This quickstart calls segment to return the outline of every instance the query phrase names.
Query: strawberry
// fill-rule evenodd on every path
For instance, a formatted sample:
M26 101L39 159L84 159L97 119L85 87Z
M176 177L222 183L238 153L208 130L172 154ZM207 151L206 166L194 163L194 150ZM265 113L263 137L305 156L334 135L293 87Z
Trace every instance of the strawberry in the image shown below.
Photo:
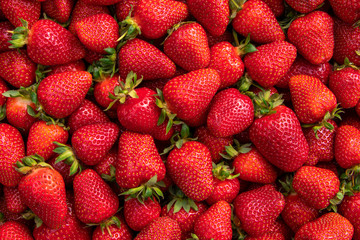
M248 191L242 193L237 196L233 203L234 207L234 212L236 216L241 222L241 228L246 231L249 235L254 236L260 236L270 230L270 227L274 224L277 217L279 216L285 205L284 196L279 192L271 185L265 185L257 189Z
M116 16L118 21L122 21L126 19L127 15L128 17L132 8L131 16L133 16L133 12L135 11L137 5L140 0L120 0L115 6L115 10Z
M29 57L36 63L44 65L55 65L64 64L81 59L85 56L85 49L79 40L66 29L56 22L46 19L42 19L38 21L29 29L26 22L23 23L23 27L15 29L13 34L11 43L13 48L18 48L27 44L27 52Z
M47 76L54 75L54 74L66 72L71 71L75 71L73 72L80 71L85 71L86 69L85 64L82 59L77 61L71 62L66 64L50 66L50 70L51 70L48 74L47 72Z
M269 232L267 233L266 233L262 235L257 237L249 236L246 237L245 240L285 240L285 236L283 234L275 232Z
M354 0L349 1L345 0L329 0L331 6L336 16L346 23L353 24L360 19L360 6L358 1Z
M356 106L360 98L360 70L355 69L351 66L331 72L329 78L329 86L330 90L334 93L338 101L343 108L351 108Z
M356 165L360 164L360 130L352 126L348 125L343 125L345 126L340 126L337 130L335 137L334 150L335 154L335 158L340 167L347 169L355 166Z
M22 50L18 51L12 50L14 51L8 51L0 54L0 64L2 67L0 71L0 75L3 79L16 88L25 87L29 86L35 82L35 78L36 64L30 60L27 54L26 50Z
M20 213L24 212L27 208L27 207L21 199L20 194L17 187L10 187L4 186L3 191L4 191L4 195L6 206L9 211L13 213Z
M41 6L43 10L50 18L54 18L57 22L61 23L65 23L69 20L71 12L75 3L75 0L45 0L41 5Z
M165 177L165 166L156 148L153 138L147 134L142 134L126 131L121 134L119 141L118 156L118 160L116 164L116 181L120 187L127 188L132 188L139 187L139 185L147 182L156 175L159 182Z
M18 188L22 202L29 207L34 214L41 219L44 224L50 228L56 229L62 226L65 222L68 211L66 201L65 185L62 176L50 166L44 162L44 160L41 156L37 155L23 158L21 163L17 161L18 171L26 175L22 177L19 183Z
M200 126L204 122L209 105L220 85L220 77L216 70L210 69L200 69L171 79L164 87L163 93L167 108L179 118L185 121L189 126Z
M238 90L234 88L229 88L217 93L212 100L209 108L209 112L207 116L207 127L212 135L219 137L226 137L234 135L239 133L245 130L250 126L254 119L254 108L251 100L248 96L243 94Z
M250 128L250 138L251 140L262 155L271 163L282 170L289 172L293 172L302 166L307 159L309 148L299 122L294 112L286 106L281 105L274 108L275 113L256 119Z
M288 71L282 79L277 82L276 86L280 88L289 88L288 84L290 80L290 78L296 75L306 75L318 78L323 83L327 86L329 77L332 68L331 64L327 62L322 64L316 65L310 63L302 57L299 54Z
M99 0L81 0L85 3L91 5L112 5L117 3L121 0L103 0L97 1Z
M75 35L76 35L76 31L75 29L76 23L82 19L92 15L100 14L101 13L110 14L110 13L109 9L105 6L101 5L96 5L89 4L85 1L84 0L80 0L76 2L76 3L71 14L71 19L68 30Z
M349 220L354 227L354 234L353 239L356 240L360 239L360 221L359 223L360 218L359 217L360 203L359 198L360 200L360 192L356 192L353 196L345 196L343 201L342 202L339 206L339 213L344 217Z
M285 10L284 2L281 0L263 0L269 7L275 16L275 17L279 17L282 16Z
M47 77L41 81L38 87L37 92L38 101L41 105L44 111L49 115L55 118L64 118L68 116L79 107L81 103L84 99L86 94L89 89L92 82L92 76L88 72L82 71L76 72L66 72L53 75ZM62 107L66 105L66 108Z
M110 93L115 96L114 90L116 86L120 85L120 82L126 82L116 73L112 76L104 76L104 78L103 79L99 79L95 84L94 89L94 97L96 101L101 107L106 108L114 101L109 97ZM113 110L116 110L120 102L115 102L113 106L109 109Z
M12 34L8 31L10 31L14 30L15 27L8 21L2 21L4 22L0 22L0 52L4 52L9 50L9 46L11 46L11 44L9 42L11 39Z
M295 112L298 118L301 123L310 124L314 123L319 122L323 119L326 113L330 113L336 108L337 104L336 97L326 85L321 82L318 78L305 75L297 75L290 78L289 85L291 95L291 99L294 107Z
M285 40L285 35L276 19L274 14L266 3L260 0L250 0L245 2L233 20L232 23L234 30L245 37L250 34L251 40L255 42L262 43L270 43L276 41L280 41Z
M143 40L137 38L128 41L124 46L122 46L119 52L118 57L119 72L121 76L124 80L131 71L135 72L138 76L143 78L143 80L152 80L162 78L171 78L175 74L176 68L175 64L162 52L153 45Z
M292 8L298 12L303 13L308 13L313 11L318 8L321 4L323 4L325 0L309 0L311 1L305 0L296 1L294 0L286 0L286 3L290 5Z
M84 223L99 223L114 215L118 211L119 205L119 200L117 196L101 177L92 169L86 169L76 176L73 183L74 192L75 200L75 212L78 219Z
M115 48L117 45L117 40L119 37L119 26L116 21L113 17L107 14L97 14L82 19L77 22L75 26L76 33L82 44L88 49L95 52L105 54L104 48Z
M285 41L278 41L266 44L257 47L257 51L247 54L244 58L244 63L248 73L250 77L258 83L265 88L269 88L277 84L290 68L296 57L296 48L291 44ZM263 66L260 69L259 66Z
M39 154L47 161L56 154L52 151L56 148L56 145L53 143L54 141L62 143L66 143L68 139L69 134L62 126L55 124L47 124L47 122L41 120L34 123L30 128L26 145L26 151L27 155Z
M225 201L219 201L213 205L197 218L194 225L194 232L196 236L200 239L213 239L232 240L231 214L231 208L229 204Z
M6 123L0 123L0 139L2 139L0 143L0 155L2 160L0 162L0 183L5 186L10 186L8 187L16 186L19 182L22 176L21 174L16 171L14 167L16 162L25 157L25 144L20 132L14 127Z
M100 227L102 226L97 226L92 235L92 240L112 240L116 239L121 240L131 240L133 239L132 234L133 236L132 232L127 225L123 218L117 215L115 216L119 219L118 226L116 223L105 227L109 230L107 231L103 231L105 230Z
M292 185L294 190L305 203L309 206L314 208L318 210L325 208L330 205L330 200L334 198L339 191L340 181L337 175L333 172L331 170L320 168L313 166L304 166L296 171L293 181Z
M72 134L81 127L92 124L109 122L110 120L102 110L90 100L84 99L84 100L81 104L78 109L77 109L69 116L68 121L68 125L70 128L69 133Z
M16 221L8 221L1 225L0 228L0 239L7 240L33 240L32 234L27 226L23 224Z
M337 213L330 212L320 217L313 221L308 223L303 226L296 232L295 239L297 240L314 239L315 237L318 239L330 239L347 240L351 240L353 235L354 229L349 220Z
M285 222L294 232L298 231L300 227L309 222L314 220L319 216L319 212L315 209L305 204L301 199L298 194L294 193L292 193L285 197L285 206L281 214L282 218Z
M218 36L222 35L225 31L229 22L230 12L229 5L228 1L220 0L188 0L187 3L190 12L196 19L211 35Z
M187 141L179 148L174 148L169 154L166 163L167 172L176 185L183 191L186 196L196 201L203 201L211 195L214 187L213 185L211 157L209 150L204 144L194 141Z
M125 201L124 208L124 214L125 220L127 224L132 230L136 231L140 231L148 225L154 220L160 216L161 211L161 207L159 203L156 199L153 200L149 198L142 202L135 198Z
M209 49L206 33L202 26L196 22L194 23L189 23L179 24L171 34L171 35L167 37L164 43L164 53L178 65L182 68L190 72L196 70L200 69L205 68L209 65L210 61L210 47Z
M181 234L181 230L178 223L174 220L168 217L159 217L153 221L138 234L134 239L135 240L146 240L150 239L163 240L180 240Z
M0 7L5 16L11 23L13 26L18 27L22 25L20 19L23 19L29 22L29 26L31 27L40 17L41 11L41 5L39 1L35 0L8 0L4 1L0 1Z
M291 43L295 45L299 53L308 61L313 64L321 64L327 62L332 58L333 54L334 42L333 27L334 23L330 15L325 12L321 11L314 11L302 17L295 19L290 25L287 32L288 38Z

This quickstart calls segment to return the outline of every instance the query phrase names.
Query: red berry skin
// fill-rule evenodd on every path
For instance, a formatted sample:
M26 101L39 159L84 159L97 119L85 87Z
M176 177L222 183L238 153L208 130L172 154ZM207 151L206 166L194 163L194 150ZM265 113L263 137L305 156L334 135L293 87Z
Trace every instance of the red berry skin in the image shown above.
M49 17L54 19L60 23L65 23L69 20L73 7L75 3L75 0L45 0L41 5L42 9L46 14Z
M96 102L102 107L106 109L113 100L108 97L110 93L114 95L114 88L119 85L120 81L124 83L124 80L120 78L119 74L115 73L112 78L109 76L96 83L95 82L94 91L94 95ZM117 102L112 106L111 110L116 110L119 104L119 102Z
M34 109L36 108L34 103L31 100L24 97L17 97L13 98L11 97L7 99L6 110L6 116L8 123L26 133L28 133L30 128L36 120L37 119L33 117L28 114L27 110L28 106L32 107Z
M238 194L240 190L240 183L238 179L236 179L238 178L221 180L217 178L214 178L214 189L212 193L206 200L206 201L210 206L220 201L225 201L231 204Z
M130 199L126 201L125 200L124 209L124 214L125 220L127 224L132 230L136 231L140 231L148 225L154 220L160 216L161 211L161 207L159 203L155 198L154 202L153 200L149 198L142 203L140 202L136 199Z
M245 37L250 33L251 40L258 43L270 43L276 41L280 41L285 40L285 35L275 17L274 14L266 3L260 0L251 0L246 2L233 20L232 25L235 31L239 33Z
M6 222L0 226L0 239L7 240L33 240L32 234L27 226L23 224L16 221L8 221Z
M1 1L0 3L0 7L2 11L6 18L7 19L11 22L13 26L18 27L22 26L22 24L19 18L26 20L28 23L29 27L33 26L34 23L40 18L41 10L41 4L39 1L35 0L8 0L6 1Z
M329 0L329 2L335 15L343 21L350 24L353 24L360 19L360 6L358 1L354 0Z
M275 17L279 17L282 16L285 10L285 6L283 1L281 0L263 0L270 8L273 13L274 13Z
M180 240L181 238L181 230L178 223L174 220L168 217L159 217L153 221L138 234L134 239L135 240L147 240L151 239L162 240Z
M0 80L0 107L4 105L6 103L7 99L6 97L2 95L5 92L9 90L8 86L7 85L3 79L1 77Z
M27 207L21 200L20 194L17 187L9 187L5 186L3 187L5 202L6 202L6 206L9 211L13 213L20 213L24 212L27 208Z
M29 86L35 82L35 77L36 65L28 56L26 50L11 50L13 51L8 51L0 54L0 65L2 66L0 70L0 76L7 82L11 85L16 88L20 88L21 86L25 87Z
M50 67L51 71L46 75L48 76L53 75L59 73L71 71L75 72L78 71L86 71L86 69L85 64L83 60L80 60L72 62L65 64L59 65L55 65Z
M310 0L312 1L304 0L297 1L295 0L286 0L286 3L290 5L293 9L301 13L308 13L313 11L319 7L325 0Z
M74 192L75 200L75 213L79 220L85 223L99 223L112 216L118 211L119 205L119 200L117 196L101 177L92 169L86 169L76 176L73 183Z
M118 21L123 21L129 14L131 9L133 9L131 16L132 15L133 17L133 14L138 4L139 0L120 0L115 6L115 10L116 16Z
M355 166L360 164L360 130L355 127L348 125L343 126L339 127L336 133L335 138L335 142L334 146L335 152L335 158L340 167L347 169Z
M354 234L353 239L355 240L359 240L360 238L360 192L356 192L353 196L345 196L344 199L339 206L338 210L340 214L349 220L354 227Z
M325 208L331 203L328 201L335 197L335 196L339 190L340 185L340 181L338 177L335 173L330 170L316 167L312 166L304 166L296 171L292 184L295 191L304 202L309 206L314 208L318 210Z
M207 36L208 42L210 48L216 44L222 42L233 42L234 40L232 33L230 31L226 31L220 36L214 36L207 32Z
M12 40L11 39L12 34L8 32L13 30L16 28L8 21L2 21L4 22L0 22L0 52L10 51L9 46L11 46L11 45L8 41Z
M22 137L20 132L14 127L6 123L0 123L0 155L2 160L0 162L0 182L2 185L11 187L16 186L19 182L22 176L20 173L15 170L15 163L25 157L25 145Z
M115 225L110 225L109 228L111 235L106 231L102 231L101 227L97 226L94 231L92 236L92 240L132 240L133 238L133 234L122 217L116 215L120 221L120 228Z
M196 70L205 68L209 65L210 61L210 49L208 45L207 35L204 29L200 24L195 22L182 25L177 29L165 40L164 45L164 53L173 61L179 66L184 69L190 72Z
M85 49L78 39L73 35L66 29L59 24L53 21L45 19L43 19L36 22L30 30L29 32L27 49L29 57L36 63L44 65L55 65L64 64L75 61L81 59L85 56Z
M252 102L250 98L245 95L240 93L237 89L233 88L228 88L216 94L211 103L209 108L209 112L207 116L207 126L211 134L217 137L228 137L239 133L245 130L250 126L254 119L254 107Z

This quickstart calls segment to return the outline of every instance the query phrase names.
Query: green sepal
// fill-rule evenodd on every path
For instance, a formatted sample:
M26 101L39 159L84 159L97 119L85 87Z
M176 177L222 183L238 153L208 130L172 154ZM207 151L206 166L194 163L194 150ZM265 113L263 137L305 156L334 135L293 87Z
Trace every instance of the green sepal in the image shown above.
M350 61L347 57L345 57L344 62L344 64L342 65L338 65L336 62L334 65L334 71L338 71L343 69L347 67L348 67L352 68L356 70L360 70L360 68L353 63L351 62Z
M163 155L166 154L170 151L175 147L177 147L179 150L183 145L183 144L189 141L194 141L198 139L196 138L192 138L190 134L190 128L184 123L182 123L180 134L179 132L174 133L174 134L170 139L170 141L171 145L163 150L163 152L159 155Z
M1 106L0 107L0 120L1 122L4 118L5 120L6 114L6 104L5 104Z
M292 186L293 178L294 178L294 174L293 173L286 175L285 180L286 181L278 180L282 188L281 191L284 196L287 196L291 194L295 193L295 191Z
M102 234L104 234L104 230L106 229L108 233L111 237L113 236L109 227L112 225L116 225L119 229L121 226L121 222L118 217L114 216L111 217L105 220L99 224L87 224L89 226L97 226L99 225L101 230Z
M43 157L38 154L36 154L34 155L26 156L19 161L16 162L15 170L23 174L26 174L33 170L35 168L44 167L48 168L53 169L53 168L50 164L46 163Z
M283 102L282 95L277 93L271 94L270 90L263 90L265 91L261 91L256 95L252 98L253 103L254 107L254 113L255 117L259 118L265 115L269 115L275 113L274 108L280 105L282 105Z
M128 40L136 38L139 35L141 35L141 30L139 26L136 22L131 16L133 11L133 7L131 4L131 8L128 15L123 21L119 23L119 32L120 37L116 40L120 42L120 43L118 47L119 48Z
M113 48L107 48L103 50L107 53L102 58L92 64L88 67L87 71L92 74L94 81L100 81L106 78L107 77L113 77L113 75L119 70L116 68L117 58L117 51Z
M175 185L172 185L169 189L169 191L172 197L172 200L166 205L167 209L167 212L169 212L172 206L173 208L174 206L173 213L177 213L182 209L184 209L188 214L191 209L195 210L193 211L198 211L198 207L194 201L190 198L189 198L182 192L180 188Z
M253 82L249 75L246 72L245 75L240 78L240 82L239 80L236 85L237 85L237 89L241 92L245 94L247 93L247 92L253 84Z
M19 19L22 25L22 26L16 28L12 31L8 31L13 34L12 35L11 39L13 40L8 41L11 45L8 47L13 49L16 48L20 48L27 44L28 42L28 35L29 33L28 22L21 18Z
M52 71L51 69L47 69L47 66L46 66L39 64L37 66L37 70L35 71L36 79L36 83L40 83L46 76L46 74Z
M213 176L222 181L223 181L227 179L234 179L238 177L239 177L240 174L233 174L235 170L235 168L232 168L231 170L230 166L225 164L225 162L223 162L216 164L213 161L212 165L213 169L212 170Z
M58 154L58 156L56 159L55 163L60 163L58 162L64 161L67 165L71 165L69 173L69 176L71 176L82 171L82 167L75 155L72 148L62 143L56 142L57 141L53 142L57 147L52 151Z
M245 0L229 0L230 14L229 18L230 20L230 21L236 17L237 13L241 10L243 5L245 2Z
M105 181L109 182L113 182L117 179L115 178L116 172L116 168L112 165L110 165L110 175L105 174L101 174L101 176Z
M241 145L240 144L238 140L234 139L234 146L230 144L229 146L225 146L226 155L221 153L219 154L225 159L230 160L234 158L240 154L240 153L245 154L243 153L247 153L252 150L251 146L251 143L249 143Z
M250 41L250 34L248 34L246 38L237 45L236 48L237 53L240 57L245 55L245 54L254 52L258 51L256 47ZM234 38L236 35L235 41L238 42L237 35L233 29L233 34Z

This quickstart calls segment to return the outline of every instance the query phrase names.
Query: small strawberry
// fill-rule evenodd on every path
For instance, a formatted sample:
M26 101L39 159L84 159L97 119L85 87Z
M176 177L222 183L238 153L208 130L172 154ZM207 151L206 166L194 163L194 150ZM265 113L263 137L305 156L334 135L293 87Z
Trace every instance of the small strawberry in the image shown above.
M354 229L352 225L349 220L337 213L330 212L320 217L315 220L304 225L296 232L295 239L297 240L314 239L330 239L347 240L351 240L353 235Z
M77 61L71 62L66 64L50 66L50 69L51 71L47 73L47 76L53 75L59 73L61 73L71 71L75 71L73 72L80 71L85 71L86 69L85 64L83 60L79 60Z
M343 125L345 126L340 126L337 130L335 137L334 149L336 162L343 168L348 169L346 168L351 168L359 164L360 164L360 130L352 126L348 125Z
M245 55L244 60L245 67L250 77L255 81L265 88L269 88L277 84L290 68L295 60L296 56L296 50L295 46L288 42L284 41L277 41L271 43L262 45L257 47L257 51Z
M168 217L159 217L153 221L138 234L134 239L135 240L147 240L151 239L162 240L180 240L181 238L181 230L178 223L174 220Z
M41 5L42 9L47 16L51 18L53 18L60 23L65 23L70 19L70 15L72 11L73 7L75 3L75 0L45 0Z
M242 193L237 196L233 203L234 207L234 212L236 216L240 221L242 229L246 231L249 235L254 236L260 236L270 230L271 226L275 223L276 218L279 216L285 205L284 197L281 193L276 190L274 186L270 185L266 185L257 189L248 191Z
M23 213L27 208L27 207L21 199L21 197L17 187L10 187L4 186L3 190L4 192L4 197L7 209L11 212L14 213Z
M23 19L29 22L29 26L31 27L40 17L41 11L41 4L39 1L35 0L8 0L4 1L0 1L0 7L6 18L16 27L18 27L22 25L20 19Z
M20 132L14 127L6 123L0 123L0 139L2 139L0 143L0 155L2 160L0 162L0 183L5 186L10 186L8 187L16 186L19 182L22 176L21 174L16 171L14 167L16 162L22 159L25 155L25 144Z
M325 0L297 0L299 1L291 0L286 0L286 3L290 5L290 7L291 7L298 12L303 13L308 13L313 11L318 8L321 4L323 4Z
M360 192L356 192L353 196L345 196L344 199L340 205L338 210L340 214L344 217L349 220L354 227L354 234L353 239L357 240L360 239L360 221L359 223L360 217L359 219L360 213Z
M325 12L321 11L314 11L302 17L295 19L290 25L287 32L288 38L291 43L294 44L300 54L308 61L313 64L321 64L327 62L331 59L333 55L334 41L333 28L334 22L330 15Z
M78 219L84 223L99 223L114 215L118 211L119 205L119 200L117 196L101 177L92 169L86 169L75 177L73 184L75 200L75 212Z
M33 240L32 234L27 226L23 224L16 221L8 221L1 225L0 226L0 239L7 240Z
M336 16L340 18L343 21L350 24L355 24L360 18L360 5L358 1L354 0L349 1L345 0L329 0L329 2Z
M194 22L195 23L186 23L177 25L174 30L166 39L164 43L164 53L172 60L178 65L182 68L190 72L196 70L205 68L209 65L210 61L210 49L208 45L208 42L206 33L202 26L198 23Z
M8 31L10 31L14 30L15 27L8 21L2 21L4 22L0 22L0 52L10 51L9 50L9 46L11 46L11 44L9 42L11 39L12 34Z
M255 42L262 43L270 43L276 41L281 41L285 40L285 35L276 19L274 14L271 10L269 6L263 1L259 0L250 0L246 1L236 15L232 22L234 30L245 37L250 34L251 40Z
M194 232L198 239L213 239L232 240L231 214L231 208L229 204L225 201L219 201L213 205L197 218L194 225Z

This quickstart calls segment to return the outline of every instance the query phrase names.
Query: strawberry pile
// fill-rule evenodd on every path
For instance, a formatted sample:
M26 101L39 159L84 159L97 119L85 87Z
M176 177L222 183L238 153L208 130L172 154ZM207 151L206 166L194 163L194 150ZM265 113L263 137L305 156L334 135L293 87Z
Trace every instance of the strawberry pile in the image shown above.
M355 0L86 0L0 0L0 240L7 240L212 240L321 240L360 240L360 2Z

